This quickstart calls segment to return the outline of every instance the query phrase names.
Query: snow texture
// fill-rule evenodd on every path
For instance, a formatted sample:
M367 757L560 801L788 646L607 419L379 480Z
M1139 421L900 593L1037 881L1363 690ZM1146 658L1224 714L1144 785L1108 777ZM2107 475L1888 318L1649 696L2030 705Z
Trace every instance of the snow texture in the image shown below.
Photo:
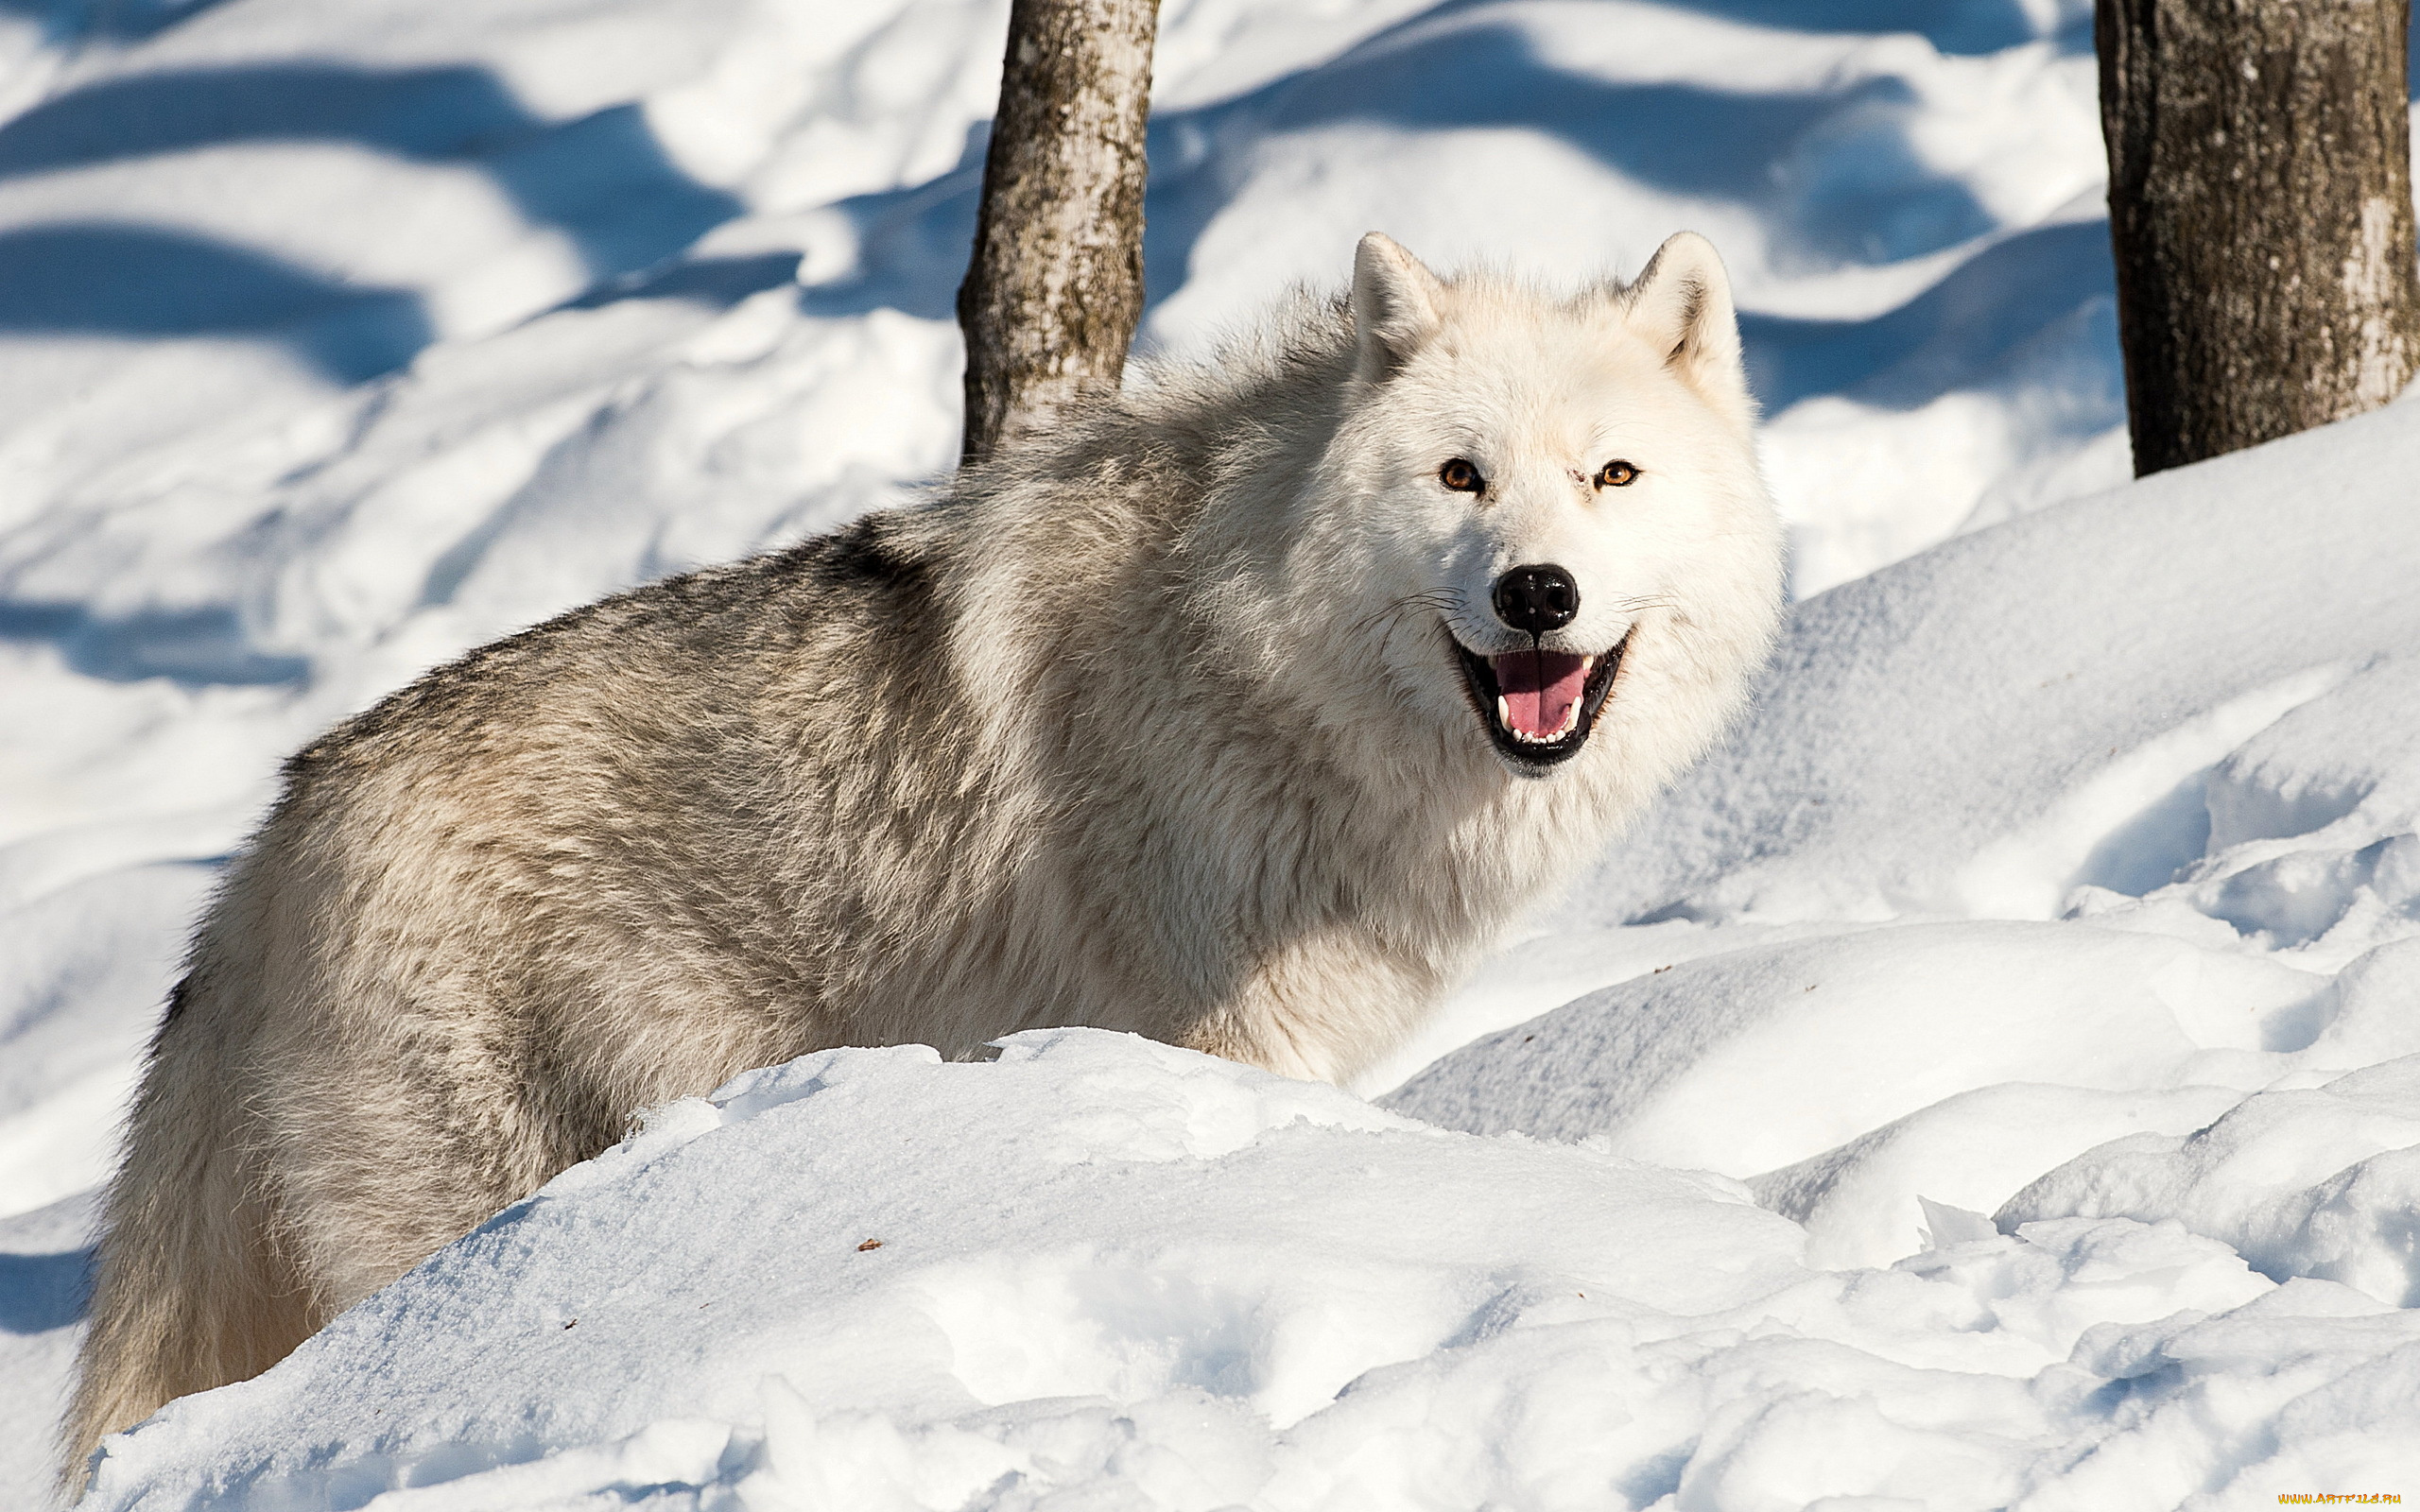
M2233 1507L2302 1492L2420 1492L2420 530L2407 501L2420 422L2411 406L2129 485L2087 7L2082 0L1164 0L1151 146L1146 351L1195 355L1299 280L1333 285L1374 227L1443 265L1482 258L1563 282L1637 266L1676 228L1710 233L1732 268L1802 601L1752 716L1552 913L1351 1094L1096 1032L1020 1035L991 1064L944 1065L918 1047L823 1052L675 1107L358 1308L263 1378L183 1401L108 1447L92 1504L111 1508L1675 1508ZM967 253L1006 0L0 0L0 1506L37 1505L81 1309L94 1190L190 919L304 739L458 650L627 584L796 539L907 494L955 459L959 352L950 302Z
M944 1508L1102 1504L1199 1509L1616 1504L1761 1509L1845 1495L1936 1508L2146 1504L2267 1469L2252 1443L2315 1414L2384 1472L2409 1473L2384 1436L2420 1383L2420 1318L2325 1280L2279 1287L2174 1221L2048 1219L2001 1237L1983 1221L1888 1269L1810 1269L1804 1232L1734 1182L1585 1148L1432 1130L1338 1092L1098 1030L1016 1035L993 1065L944 1064L923 1047L821 1052L663 1110L621 1147L567 1174L341 1319L266 1376L179 1403L111 1449L92 1496L96 1506Z

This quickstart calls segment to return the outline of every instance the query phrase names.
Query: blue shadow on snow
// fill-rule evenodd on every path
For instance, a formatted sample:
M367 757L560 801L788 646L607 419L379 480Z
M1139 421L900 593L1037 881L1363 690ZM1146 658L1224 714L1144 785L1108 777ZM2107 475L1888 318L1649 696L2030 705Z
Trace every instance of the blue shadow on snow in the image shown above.
M86 1249L42 1254L0 1253L0 1332L22 1335L44 1332L75 1323L84 1316L88 1300L94 1250Z
M2037 40L2037 25L2017 0L1677 0L1685 9L1751 25L1818 33L1914 33L1925 37L1939 52L1956 55L1982 55ZM2091 50L2089 13L2062 32L2060 42L2074 50Z
M1839 93L1746 94L1681 84L1617 85L1556 67L1512 26L1480 25L1392 45L1383 35L1336 61L1288 76L1230 101L1152 117L1145 249L1147 304L1156 304L1185 279L1195 242L1229 199L1230 186L1215 179L1215 145L1231 150L1255 138L1362 121L1426 131L1519 126L1556 136L1634 179L1677 194L1750 201L1776 195L1802 143L1829 129L1855 131L1856 182L1824 183L1795 228L1813 251L1855 262L1886 262L1925 254L1988 232L1995 223L1962 183L1921 168L1897 135L1859 123L1860 107L1898 103L1905 87L1888 78ZM957 166L923 184L845 199L836 207L854 221L862 251L860 272L838 283L809 286L803 298L810 312L839 317L886 306L926 318L948 318L972 243L988 123L973 129Z
M401 366L430 340L431 329L419 296L406 290L346 285L268 256L184 232L135 225L71 222L0 232L0 331L157 337L228 335L282 341L337 383L356 382Z
M222 4L225 0L0 0L0 11L23 16L41 24L45 42L55 44L92 41L138 42Z
M163 677L188 685L264 685L300 682L311 667L305 658L263 652L253 647L235 611L223 606L179 611L147 611L120 617L98 617L81 604L0 601L0 640L52 643L71 668L82 675L114 682Z
M178 70L104 80L41 103L0 127L0 178L46 172L234 143L345 141L411 162L461 164L486 173L531 223L562 230L579 247L592 273L606 277L662 261L741 209L735 198L690 180L665 153L634 104L612 107L564 124L534 117L487 68L458 65L385 72L334 63L283 63Z
M385 72L337 64L309 63L178 70L101 81L41 103L0 127L0 180L227 144L277 141L347 141L411 162L455 163L486 173L531 223L562 231L600 282L660 264L742 208L731 196L693 181L666 157L635 106L616 106L562 125L532 116L487 69L464 65ZM337 383L355 383L403 366L433 337L425 307L411 290L360 286L186 231L90 221L22 228L0 234L0 331L159 337L229 335L286 343Z
M802 258L797 252L775 251L686 260L660 271L643 272L610 281L565 303L564 308L598 308L619 301L636 299L670 299L726 309L760 292L793 283Z
M1865 320L1839 321L1743 314L1739 321L1754 389L1769 413L1810 396L1854 389L1859 401L1888 407L1914 407L1938 395L1959 373L1979 372L2060 318L2095 297L2114 297L2114 269L2106 222L2096 220L2034 229L2002 241L1969 259L1933 287L1896 309Z
M1184 283L1196 241L1229 198L1211 177L1215 145L1357 119L1426 129L1516 125L1550 131L1633 177L1680 194L1750 199L1772 194L1796 145L1861 103L1895 103L1893 80L1831 94L1740 95L1684 85L1618 86L1557 69L1512 28L1481 26L1391 47L1374 43L1336 62L1284 77L1233 101L1153 117L1146 243L1146 283L1151 304ZM1913 406L2022 343L2052 320L2114 287L2105 225L2096 221L2024 232L1981 252L1908 305L1866 320L1815 320L1747 314L1741 327L1757 392L1771 412L1811 395L1855 388L1866 403ZM814 315L845 316L885 306L925 318L948 319L972 241L988 126L976 127L954 168L925 183L841 201L858 232L861 266L850 279L803 289L802 304ZM1990 232L1993 221L1962 186L1886 156L1905 146L1867 132L1853 157L1870 192L1826 184L1801 230L1848 261L1891 260L1932 251ZM1866 29L1889 6L1831 7L1839 29ZM1725 13L1811 26L1793 6L1764 19L1749 0L1733 0Z
M1910 98L1904 83L1887 77L1838 92L1742 94L1692 84L1612 82L1561 69L1515 26L1479 24L1392 44L1383 38L1314 71L1288 77L1239 99L1171 118L1152 133L1153 163L1168 164L1162 201L1193 191L1181 219L1183 254L1223 198L1184 169L1206 155L1194 144L1361 122L1426 131L1516 127L1556 137L1636 181L1680 195L1747 202L1794 198L1804 207L1791 230L1810 253L1847 262L1888 263L1941 249L1991 231L1995 221L1962 182L1921 166L1896 126L1872 117ZM1163 261L1161 278L1184 270ZM1792 184L1813 172L1826 181Z

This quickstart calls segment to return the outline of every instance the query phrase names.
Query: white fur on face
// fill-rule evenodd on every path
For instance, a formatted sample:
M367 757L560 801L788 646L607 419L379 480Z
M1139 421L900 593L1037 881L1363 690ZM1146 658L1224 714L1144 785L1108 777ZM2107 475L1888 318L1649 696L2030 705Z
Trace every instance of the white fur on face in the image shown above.
M1645 625L1770 622L1778 531L1756 468L1728 293L1700 286L1682 291L1699 325L1720 324L1695 351L1676 351L1669 289L1652 287L1654 269L1635 286L1563 301L1483 278L1419 285L1419 303L1430 317L1411 337L1395 331L1398 361L1367 378L1330 457L1339 497L1351 501L1327 524L1340 565L1390 603L1409 600L1417 610L1390 616L1370 650L1400 695L1441 721L1474 723L1458 664L1434 627L1441 623L1464 648L1485 657L1532 646L1589 656L1606 654ZM1565 569L1579 584L1578 617L1537 639L1502 622L1490 603L1494 584L1511 568L1550 564ZM1439 472L1453 457L1471 462L1485 483L1478 493L1447 489ZM1628 486L1599 486L1600 471L1616 460L1637 471Z
M1572 574L1580 586L1580 616L1542 640L1551 649L1598 654L1618 644L1645 607L1682 592L1706 544L1729 526L1737 501L1758 491L1737 436L1634 335L1601 314L1582 321L1535 320L1492 327L1453 317L1402 375L1383 405L1389 479L1363 523L1392 572L1418 576L1454 599L1447 620L1463 645L1483 654L1530 645L1531 637L1500 622L1490 608L1490 589L1504 573L1520 565L1557 564ZM1439 469L1453 456L1473 462L1485 483L1478 494L1450 490L1439 479ZM1597 474L1617 460L1638 472L1628 486L1598 486Z

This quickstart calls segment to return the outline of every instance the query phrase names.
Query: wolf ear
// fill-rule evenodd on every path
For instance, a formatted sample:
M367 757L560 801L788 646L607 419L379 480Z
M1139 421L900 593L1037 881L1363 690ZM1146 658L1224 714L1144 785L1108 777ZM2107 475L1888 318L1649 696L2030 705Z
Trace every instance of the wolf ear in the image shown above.
M1736 314L1726 271L1710 242L1697 232L1682 232L1665 241L1642 273L1620 296L1625 323L1662 352L1668 365L1728 418L1744 428L1754 422L1754 404L1748 390Z
M1357 245L1350 302L1357 341L1356 377L1366 384L1382 381L1397 369L1439 325L1438 299L1443 289L1442 282L1405 249L1382 233L1372 231Z

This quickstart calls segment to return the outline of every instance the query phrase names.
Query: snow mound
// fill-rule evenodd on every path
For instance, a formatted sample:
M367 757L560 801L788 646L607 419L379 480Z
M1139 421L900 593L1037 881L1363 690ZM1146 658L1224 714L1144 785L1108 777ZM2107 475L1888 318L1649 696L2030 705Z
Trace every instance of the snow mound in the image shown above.
M1448 1056L1384 1100L1390 1108L1444 1126L1600 1143L1615 1154L1747 1179L1762 1200L1806 1225L1817 1263L1884 1263L1909 1252L1920 1228L1919 1197L1990 1211L2042 1169L2107 1139L2147 1128L2188 1132L2291 1064L2269 1044L2305 1030L2327 980L2263 959L2156 936L2059 925L1984 921L1914 924L1736 950L1631 979Z
M2298 1275L2341 1281L2396 1308L2420 1307L2420 1054L2338 1076L2314 1089L2275 1087L2239 1102L2219 1118L2181 1137L2145 1132L2102 1144L2034 1180L2002 1206L1997 1221L2011 1226L2046 1215L2173 1217L2233 1246L2253 1266L2276 1280Z
M2376 644L2399 651L2289 713L2209 772L2204 796L2209 830L2205 857L2180 876L2184 901L2271 947L2342 960L2374 941L2404 934L2420 915L2420 658L2383 633Z
M1022 1508L1103 1499L1175 1509L1530 1506L1798 1507L1824 1496L1898 1498L1936 1509L2085 1505L2110 1485L2221 1490L2276 1453L2253 1448L2263 1427L2319 1413L2340 1436L2385 1418L2389 1390L2420 1384L2420 1327L2340 1286L2273 1286L2221 1246L2169 1225L2071 1218L1949 1241L1887 1270L1811 1272L1797 1226L1754 1206L1737 1184L1563 1145L1433 1131L1340 1093L1122 1036L1063 1029L1011 1037L994 1064L945 1064L923 1048L825 1051L661 1111L619 1148L570 1172L348 1314L265 1377L183 1400L107 1447L92 1508L448 1507ZM2311 1315L2288 1369L2242 1342Z
M1013 1037L994 1065L947 1065L924 1047L824 1052L662 1110L617 1150L571 1171L342 1319L268 1377L182 1402L111 1450L95 1486L97 1505L170 1504L241 1481L248 1504L328 1501L535 1453L542 1447L617 1443L664 1418L761 1422L768 1389L793 1435L838 1412L839 1438L881 1450L880 1418L957 1443L961 1418L1005 1428L1089 1398L1262 1439L1325 1405L1354 1378L1598 1296L1599 1311L1697 1314L1749 1300L1798 1277L1799 1232L1725 1183L1566 1149L1480 1142L1428 1130L1335 1091L1096 1030ZM1117 1435L1114 1416L1087 1409L1040 1435ZM995 1450L981 1476L930 1504L955 1506L1009 1468Z

